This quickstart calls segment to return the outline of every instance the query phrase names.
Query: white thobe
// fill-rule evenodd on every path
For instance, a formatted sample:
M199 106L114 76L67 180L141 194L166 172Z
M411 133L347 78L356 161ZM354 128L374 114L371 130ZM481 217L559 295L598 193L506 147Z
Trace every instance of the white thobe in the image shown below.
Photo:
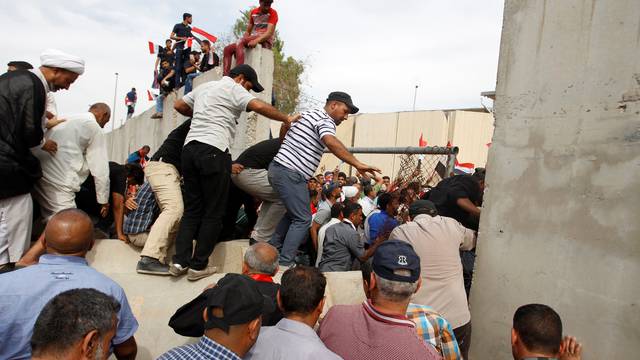
M65 117L66 121L47 131L47 138L56 142L58 147L56 154L52 155L40 149L32 151L40 161L43 175L36 185L34 194L44 211L43 216L48 219L52 215L61 210L75 206L75 193L79 191L81 185L86 179L90 173L94 178L97 203L102 204L108 203L109 197L109 176L108 157L105 137L93 114L89 112Z

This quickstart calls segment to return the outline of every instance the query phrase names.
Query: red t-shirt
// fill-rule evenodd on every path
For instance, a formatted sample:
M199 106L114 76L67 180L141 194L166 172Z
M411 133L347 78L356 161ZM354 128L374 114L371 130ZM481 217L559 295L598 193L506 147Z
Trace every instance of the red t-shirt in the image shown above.
M278 21L278 14L272 7L267 14L262 13L259 6L251 11L250 16L249 22L253 27L251 35L254 36L266 32L269 24L276 25ZM270 47L273 42L273 35L265 41Z

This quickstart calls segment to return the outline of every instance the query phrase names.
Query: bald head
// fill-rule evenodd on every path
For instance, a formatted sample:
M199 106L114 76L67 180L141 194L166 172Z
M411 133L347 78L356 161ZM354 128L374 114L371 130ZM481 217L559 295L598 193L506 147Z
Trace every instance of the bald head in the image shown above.
M94 240L93 236L94 232L93 223L87 214L81 210L75 209L67 209L59 212L51 218L45 229L45 245L48 253L53 254L65 255L84 256L92 247Z
M94 104L89 108L89 112L91 112L95 117L97 121L101 128L103 128L109 122L111 114L110 108L107 104L99 102Z
M276 248L269 244L262 242L258 242L248 248L245 254L244 259L245 266L247 271L243 272L256 273L260 273L274 276L278 269L279 254Z

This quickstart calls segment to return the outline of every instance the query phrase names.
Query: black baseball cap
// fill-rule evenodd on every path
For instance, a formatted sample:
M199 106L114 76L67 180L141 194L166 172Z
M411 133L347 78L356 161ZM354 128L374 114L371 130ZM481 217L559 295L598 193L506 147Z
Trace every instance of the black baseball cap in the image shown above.
M409 207L409 214L412 216L423 214L427 214L431 216L436 216L438 213L437 209L434 203L428 200L415 200Z
M260 83L258 82L258 78L257 74L254 69L250 66L246 64L242 64L235 67L230 71L229 76L233 78L242 74L246 80L251 82L253 86L252 89L254 92L259 93L263 91L264 89Z
M338 101L342 102L348 106L349 108L350 114L354 114L358 112L359 108L354 105L350 96L350 95L344 92L337 91L335 92L331 92L328 97L326 101Z
M372 268L376 275L384 279L393 281L415 283L420 277L420 259L410 244L399 240L387 240L377 247L372 262ZM408 270L411 274L407 276L394 273L397 270Z
M208 294L206 305L208 313L208 320L204 325L204 329L218 328L228 332L230 326L248 323L257 318L266 310L271 313L275 308L273 301L260 293L255 281L246 275L236 274L226 274ZM213 315L211 308L222 308L223 313L223 317L217 317Z

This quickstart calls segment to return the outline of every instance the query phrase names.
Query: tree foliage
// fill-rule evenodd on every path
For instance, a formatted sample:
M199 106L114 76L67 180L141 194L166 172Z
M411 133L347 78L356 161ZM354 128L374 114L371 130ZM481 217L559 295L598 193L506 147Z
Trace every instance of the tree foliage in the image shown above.
M301 93L302 77L305 67L304 62L287 55L283 52L284 42L280 37L277 28L274 35L274 40L272 49L274 56L274 72L273 91L276 101L276 107L281 111L285 113L293 113L298 107ZM248 25L249 16L251 9L241 11L241 15L236 21L232 30L232 41L236 41L244 35Z

